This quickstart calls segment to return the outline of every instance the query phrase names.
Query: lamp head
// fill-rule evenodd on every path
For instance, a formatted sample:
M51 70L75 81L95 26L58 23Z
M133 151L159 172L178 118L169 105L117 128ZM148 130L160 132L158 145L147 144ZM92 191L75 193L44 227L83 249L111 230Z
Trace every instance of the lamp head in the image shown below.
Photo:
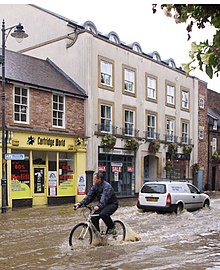
M15 40L19 43L20 43L24 40L23 39L28 37L28 33L27 35L23 29L23 27L20 22L16 27L15 25L15 29L14 32L10 35L15 38L17 39Z

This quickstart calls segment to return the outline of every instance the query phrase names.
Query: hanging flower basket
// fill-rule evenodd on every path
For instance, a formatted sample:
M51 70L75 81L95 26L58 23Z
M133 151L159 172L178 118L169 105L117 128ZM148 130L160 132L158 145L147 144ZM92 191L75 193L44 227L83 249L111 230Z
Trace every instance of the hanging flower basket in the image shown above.
M169 154L170 152L171 156L175 156L178 150L178 145L174 143L170 143L168 146L168 152Z
M152 141L149 143L148 150L148 151L155 154L155 153L159 151L160 145L161 144L157 141Z
M192 147L189 145L184 145L183 149L183 153L186 155L190 155L192 151Z
M101 146L103 146L104 149L109 149L109 150L113 148L114 148L114 147L116 143L116 137L112 135L108 134L106 135L105 135L102 137Z
M139 143L136 139L130 138L132 139L127 139L125 145L124 144L125 148L129 148L130 150L137 151L139 147Z

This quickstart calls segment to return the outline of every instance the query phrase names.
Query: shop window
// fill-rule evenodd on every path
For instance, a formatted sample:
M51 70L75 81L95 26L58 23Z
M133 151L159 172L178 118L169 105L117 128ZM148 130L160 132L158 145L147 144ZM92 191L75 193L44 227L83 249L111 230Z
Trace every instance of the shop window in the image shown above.
M33 151L33 164L38 165L46 165L46 152L40 151Z
M73 153L59 153L59 184L63 184L64 183L70 179L73 179L74 167L74 160Z
M30 171L29 152L27 151L13 151L12 154L24 154L24 160L12 160L11 163L11 189L13 193L16 193L16 197L19 197L19 193L26 192L27 195L30 190Z

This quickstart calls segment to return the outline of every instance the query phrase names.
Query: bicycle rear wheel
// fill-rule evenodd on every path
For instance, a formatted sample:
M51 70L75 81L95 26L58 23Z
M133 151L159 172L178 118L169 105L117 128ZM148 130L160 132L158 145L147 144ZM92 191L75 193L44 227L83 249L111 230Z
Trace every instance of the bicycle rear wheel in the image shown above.
M72 247L77 248L84 247L88 247L92 242L92 231L88 224L84 223L80 223L73 227L73 228L70 233L69 238L69 245Z
M113 236L114 239L118 241L124 241L126 236L126 231L124 223L119 220L115 220L114 223L115 229L117 233L115 236Z

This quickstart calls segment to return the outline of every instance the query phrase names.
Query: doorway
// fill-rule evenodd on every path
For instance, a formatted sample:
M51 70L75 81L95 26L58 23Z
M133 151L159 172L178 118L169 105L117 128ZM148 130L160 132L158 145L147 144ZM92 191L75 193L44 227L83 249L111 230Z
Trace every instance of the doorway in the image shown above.
M47 204L47 192L46 173L46 166L39 165L34 167L34 188L33 205L43 205Z

